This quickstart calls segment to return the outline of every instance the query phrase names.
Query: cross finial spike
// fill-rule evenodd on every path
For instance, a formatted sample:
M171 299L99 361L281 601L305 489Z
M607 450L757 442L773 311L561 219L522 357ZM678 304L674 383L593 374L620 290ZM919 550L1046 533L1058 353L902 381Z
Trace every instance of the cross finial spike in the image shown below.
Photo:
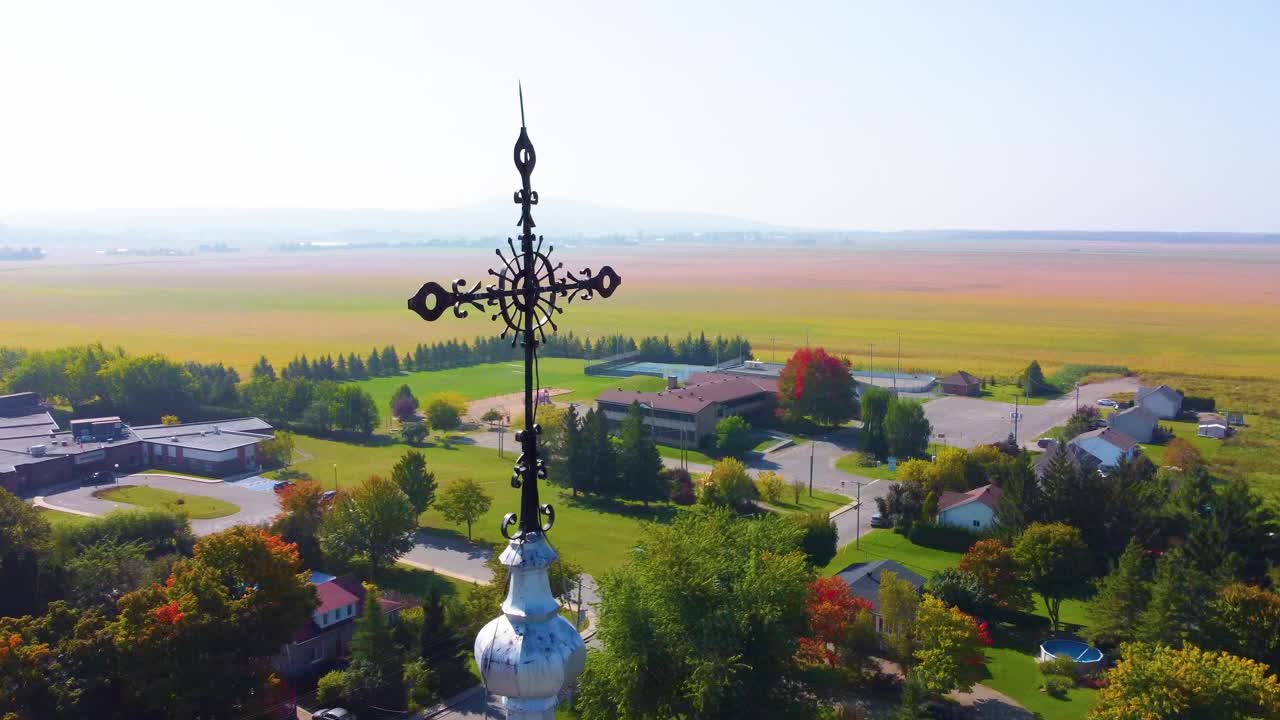
M523 130L525 127L525 114L524 112L523 101L522 84L518 79L518 88L520 108L521 118L521 126Z

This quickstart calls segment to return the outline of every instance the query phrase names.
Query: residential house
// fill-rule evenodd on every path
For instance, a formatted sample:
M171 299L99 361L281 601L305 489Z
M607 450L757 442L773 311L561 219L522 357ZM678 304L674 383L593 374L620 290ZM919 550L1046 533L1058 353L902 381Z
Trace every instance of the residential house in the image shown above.
M1199 415L1197 436L1218 439L1224 439L1231 433L1231 429L1226 419L1219 415L1208 413L1203 413Z
M1079 472L1093 472L1099 469L1100 464L1097 458L1075 445L1068 443L1066 447L1066 456L1068 461ZM1034 472L1037 480L1042 480L1048 467L1058 450L1058 442L1049 440L1044 452L1036 455L1034 462Z
M979 395L981 391L981 380L965 371L961 370L939 380L944 393L952 395L975 396Z
M884 622L880 614L879 593L883 573L891 572L899 579L909 582L918 592L922 590L926 581L925 578L892 560L882 560L868 563L857 563L849 566L836 575L849 587L851 595L870 602L877 632L884 632Z
M1133 459L1140 451L1140 446L1136 440L1124 433L1111 427L1097 429L1084 433L1071 440L1069 444L1074 446L1094 457L1102 469L1115 468L1122 460Z
M1152 442L1157 429L1159 420L1153 412L1145 407L1139 405L1135 405L1126 409L1112 413L1108 421L1109 426L1124 433L1142 444Z
M778 383L776 378L728 375L717 373L701 373L691 376L684 387L673 386L661 392L644 392L618 389L606 391L597 398L597 409L604 414L610 431L616 431L632 403L641 403L644 424L652 428L658 441L666 445L696 447L712 440L719 420L730 415L740 415L752 420L764 419L774 406Z
M939 524L948 525L979 531L989 528L994 521L995 511L1003 491L999 486L988 484L963 493L944 491L939 499L936 520Z
M356 618L362 613L366 592L362 583L352 575L338 577L313 571L311 578L319 602L310 619L281 650L273 660L273 666L281 676L294 680L304 677L312 677L333 668L335 664L349 656ZM380 591L379 603L390 625L397 623L400 611L410 605L409 601L386 591Z
M1183 397L1180 393L1164 384L1156 387L1140 387L1135 397L1135 404L1149 410L1160 419L1176 419L1181 412Z

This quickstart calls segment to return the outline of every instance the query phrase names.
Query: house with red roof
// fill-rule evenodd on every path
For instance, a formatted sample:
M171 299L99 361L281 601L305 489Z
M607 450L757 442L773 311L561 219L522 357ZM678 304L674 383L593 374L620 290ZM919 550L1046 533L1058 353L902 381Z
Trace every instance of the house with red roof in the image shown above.
M292 680L309 676L315 676L334 668L337 663L348 658L356 619L363 611L366 590L358 579L350 575L338 577L313 571L311 579L318 601L311 618L296 632L291 642L284 646L273 660L273 666L282 677ZM385 591L380 591L379 602L390 625L398 622L400 611L411 604L410 600Z
M988 484L963 493L944 491L938 502L938 512L936 520L939 524L950 525L976 531L987 530L993 523L996 509L1003 491L999 486Z

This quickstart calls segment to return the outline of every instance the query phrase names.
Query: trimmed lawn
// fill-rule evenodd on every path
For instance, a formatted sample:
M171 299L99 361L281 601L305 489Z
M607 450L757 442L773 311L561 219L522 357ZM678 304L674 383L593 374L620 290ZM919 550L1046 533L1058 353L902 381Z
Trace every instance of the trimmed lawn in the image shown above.
M1076 720L1083 718L1096 699L1096 691L1086 688L1073 689L1066 700L1056 700L1040 692L1041 678L1036 661L1039 641L1049 636L1048 622L1041 598L1036 594L1034 612L1020 614L1018 623L990 623L994 646L985 650L987 661L979 682L1008 695L1047 720ZM957 565L962 554L918 546L889 529L873 530L861 538L861 551L850 545L843 547L821 573L827 576L833 575L852 563L891 559L927 578L937 571ZM1067 600L1061 606L1061 618L1068 630L1087 624L1086 602Z
M185 513L191 519L209 519L223 517L239 512L239 506L217 499L205 496L174 492L163 489L141 486L120 485L115 487L94 492L93 496L108 500L150 508L156 508Z
M430 395L444 391L458 392L468 400L473 400L519 392L523 390L523 364L513 361L434 371L416 372L358 381L358 385L372 394L383 421L387 418L392 393L405 383L423 404ZM655 377L637 376L624 378L587 375L583 373L585 360L561 358L539 358L538 370L541 387L570 389L574 392L552 398L556 403L573 402L592 402L604 390L614 388L655 391L665 388L664 379Z
M1187 441L1198 450L1206 462L1210 462L1226 441L1198 436L1198 423L1194 422L1167 420L1161 420L1159 424L1172 429L1175 437ZM1159 444L1141 444L1142 453L1159 467L1163 464L1163 456L1167 443Z
M779 502L766 504L786 513L819 511L830 512L851 503L851 498L836 493L814 490L811 498L807 488L802 492L798 503L791 502L795 497L789 486L784 492Z
M55 528L66 526L75 526L84 524L95 519L90 517L44 508L36 508L39 514Z
M419 598L428 598L433 588L438 588L442 597L461 596L470 591L472 584L433 572L401 564L397 564L384 572L378 583L380 587Z
M877 467L869 467L858 464L857 459L858 453L849 453L837 459L836 468L847 473L866 478L882 480L896 480L896 472L890 472L888 463L882 463Z
M1044 405L1050 397L1046 396L1023 397L1021 388L1012 384L999 384L997 385L988 385L979 392L978 399L1014 405L1015 399L1022 405Z
M618 566L631 552L643 521L667 522L684 509L667 503L652 503L647 509L638 503L584 497L572 498L569 492L544 483L540 485L541 501L554 505L557 521L549 537L555 547L591 574L598 575ZM505 543L499 532L502 516L518 510L520 490L510 487L510 477L515 455L509 451L506 458L499 458L495 450L462 444L455 444L451 447L433 446L417 448L425 453L429 469L436 475L439 492L459 478L471 477L479 481L493 498L491 508L473 527L473 541L492 544ZM311 455L311 459L293 464L294 468L308 473L326 488L333 488L333 464L338 463L338 487L354 487L372 474L389 476L392 466L411 447L379 438L367 446L297 435L296 448ZM432 507L420 516L420 525L445 535L466 538L466 527L449 523Z
M714 457L696 449L690 448L685 451L686 460L690 463L694 463L710 465L714 465L720 458ZM681 456L681 452L680 448L661 444L656 444L660 457L678 460Z

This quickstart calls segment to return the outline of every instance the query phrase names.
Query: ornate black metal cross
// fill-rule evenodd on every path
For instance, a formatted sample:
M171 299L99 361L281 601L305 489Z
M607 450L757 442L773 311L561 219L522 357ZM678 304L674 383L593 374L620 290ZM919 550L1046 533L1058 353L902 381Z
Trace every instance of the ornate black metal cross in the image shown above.
M491 319L502 319L505 325L501 337L511 333L513 346L518 342L524 347L524 428L515 435L522 451L513 469L512 486L521 489L520 514L508 513L504 518L500 532L510 540L532 533L546 533L554 523L554 510L551 505L539 503L538 480L546 477L545 464L539 453L538 438L542 430L534 421L535 370L538 344L546 339L546 326L550 325L552 333L558 328L552 316L574 299L589 300L596 294L608 299L622 281L611 267L603 266L598 273L586 269L557 276L563 265L550 260L554 247L548 244L543 252L544 238L533 234L532 206L538 204L538 194L531 189L530 180L537 156L525 128L522 88L520 92L521 128L514 149L514 161L522 180L522 188L514 193L514 202L521 206L519 251L511 238L507 242L512 254L509 259L500 248L495 251L503 263L500 269L488 271L497 281L484 287L477 281L470 288L464 279L455 280L450 291L435 282L425 283L408 302L408 308L428 321L434 321L450 308L456 317L466 318L468 305L483 311L485 305L498 307ZM509 528L518 523L520 527L515 535L509 534ZM543 514L548 519L544 525L540 519Z

